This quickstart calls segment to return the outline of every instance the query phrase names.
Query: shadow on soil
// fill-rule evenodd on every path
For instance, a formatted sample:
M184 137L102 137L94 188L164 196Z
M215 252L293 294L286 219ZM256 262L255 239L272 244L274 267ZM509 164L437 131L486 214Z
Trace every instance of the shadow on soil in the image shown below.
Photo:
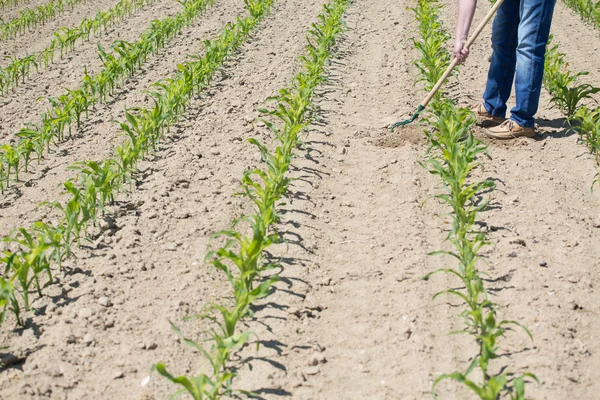
M314 158L313 155L321 156L326 148L332 149L336 147L326 140L329 121L327 117L330 112L317 105L314 110L311 134L320 133L325 140L308 140L303 142L299 154L302 160L310 162L313 166L290 166L290 173L294 178L287 194L288 205L279 211L281 217L278 233L289 247L300 249L300 254L314 254L314 251L305 244L305 238L299 233L301 228L309 227L302 221L316 220L317 216L308 211L291 206L296 203L309 204L316 208L316 204L302 186L314 188L318 181L331 176L331 174L318 168L320 161ZM266 261L281 265L283 270L276 291L289 296L278 296L277 301L272 301L252 306L252 310L261 315L252 323L259 323L272 333L273 327L270 323L279 320L287 325L306 318L314 318L318 312L323 310L322 306L302 308L294 311L287 303L286 298L306 299L306 291L311 290L311 283L294 276L284 275L285 267L295 266L304 269L315 261L302 257L288 256L277 257L268 253ZM324 85L314 94L317 99L335 97L342 84L338 71L345 65L338 59L346 57L349 53L345 49L335 48L336 59L332 60L332 65ZM266 363L290 376L287 366L269 357L260 357L250 356L239 360L237 368L248 366L252 369L252 364L257 362ZM253 391L248 397L264 400L265 396L292 397L293 393L274 383L274 387L263 387ZM284 356L284 350L290 348L289 344L276 340L258 340L258 344L274 351L277 356ZM345 38L341 37L338 43L345 43ZM269 311L279 311L278 316ZM281 316L281 311L286 311L285 316ZM296 186L293 182L300 182ZM291 348L301 347L295 345Z
M22 367L28 357L35 352L46 346L37 346L36 348L29 350L22 356L17 356L11 353L0 353L0 373L10 369L17 369L23 371Z
M573 135L577 133L570 131L571 126L567 122L566 118L559 118L552 120L538 120L537 123L540 128L546 132L536 134L535 140L558 139L562 139Z

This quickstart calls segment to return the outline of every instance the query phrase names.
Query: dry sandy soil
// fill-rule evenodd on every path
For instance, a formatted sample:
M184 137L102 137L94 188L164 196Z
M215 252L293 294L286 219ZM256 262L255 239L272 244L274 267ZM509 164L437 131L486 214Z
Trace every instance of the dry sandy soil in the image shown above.
M248 321L248 329L256 333L262 347L245 349L237 362L241 372L235 387L254 391L264 398L323 399L430 399L432 382L439 374L464 369L474 352L473 343L465 337L447 335L461 324L455 304L432 295L453 283L440 275L426 282L420 278L439 266L452 266L450 259L429 257L427 253L447 247L448 209L428 197L440 191L439 181L417 165L426 152L422 125L413 125L390 134L385 125L410 115L424 94L415 89L415 53L409 40L416 32L410 1L355 0L347 12L348 29L341 40L328 84L319 91L320 123L312 127L291 173L295 178L280 228L288 242L272 250L285 259L285 270L276 292L256 307L256 320ZM184 345L169 327L173 320L189 338L197 338L201 328L197 322L181 320L225 293L227 285L202 262L212 233L226 227L249 206L235 196L243 171L259 164L260 156L245 139L251 137L267 138L267 132L253 123L264 100L288 84L298 66L296 57L302 53L304 34L322 7L322 0L275 1L272 12L230 63L207 94L195 100L155 157L141 163L141 184L116 207L116 226L81 248L41 299L36 299L22 329L10 317L0 333L1 356L9 365L0 369L0 399L164 399L176 389L150 369L153 363L163 360L175 374L192 374L203 368L200 355ZM528 386L532 399L598 399L600 360L599 229L594 222L600 215L600 193L589 191L597 167L582 144L562 127L564 121L544 96L539 114L540 134L534 139L489 144L489 155L477 175L497 180L498 188L491 195L491 207L480 216L493 244L485 251L491 291L505 318L518 320L532 330L534 341L516 330L501 340L502 357L496 365L536 373L542 384ZM106 158L123 139L110 119L121 118L124 105L144 104L143 87L174 72L175 66L244 9L241 0L217 0L216 5L201 17L119 92L114 101L98 110L72 140L61 145L19 185L0 197L0 235L50 214L36 206L61 194L58 185L74 173L66 168L75 161ZM92 42L12 95L1 98L2 142L9 140L14 130L43 110L34 99L77 83L83 64L99 66ZM575 71L590 70L588 81L600 86L600 65L596 51L600 33L586 27L559 2L552 31ZM465 106L478 101L485 80L490 49L486 38L476 44L458 79L448 83L447 94ZM102 41L137 35L151 19L177 11L170 1L156 1ZM465 389L447 381L440 386L441 399L472 399ZM451 3L441 13L447 26L453 26L456 11Z

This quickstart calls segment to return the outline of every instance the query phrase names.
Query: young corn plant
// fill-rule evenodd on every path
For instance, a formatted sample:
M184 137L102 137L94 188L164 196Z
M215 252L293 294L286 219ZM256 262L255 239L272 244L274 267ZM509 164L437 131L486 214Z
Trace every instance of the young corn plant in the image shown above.
M600 185L600 138L598 134L598 112L592 110L585 106L580 106L581 100L588 99L595 101L592 95L600 92L600 88L596 88L589 84L578 84L578 78L590 74L586 71L573 74L569 69L569 66L565 59L565 54L560 52L557 45L552 45L548 43L545 65L544 85L552 97L551 102L567 115L567 123L572 127L568 130L578 133L581 142L587 145L599 168L599 173L595 177L591 186L592 190L596 184Z
M589 84L582 84L578 82L579 78L589 74L588 72L581 72L574 74L569 70L569 66L565 59L565 54L560 52L557 45L551 45L552 37L547 46L547 50L545 64L544 85L552 97L550 101L553 103L553 107L557 108L569 118L575 114L582 100L588 99L593 100L593 95L600 92L600 88L595 87Z
M112 159L109 159L102 162L89 161L77 163L70 168L78 172L78 185L91 195L86 196L94 201L94 208L106 213L106 207L115 202L115 196L118 192L123 191L122 178L119 174L118 164ZM95 212L91 218L92 222L96 223Z
M19 181L19 175L21 159L20 149L6 144L0 148L0 158L5 166L6 171L3 175L7 176L6 181L8 185L12 171L15 181Z
M4 195L4 190L8 187L9 183L9 180L10 176L8 170L8 164L4 153L1 149L0 152L0 193Z
M185 339L187 343L200 350L213 366L212 375L202 374L191 378L183 376L175 377L167 372L164 364L156 364L157 371L171 381L183 387L175 396L188 392L194 399L218 399L223 394L232 394L231 381L235 376L228 366L232 352L239 349L249 338L249 332L237 333L236 327L243 318L252 316L249 305L254 301L268 295L272 286L278 279L277 271L281 266L264 259L266 249L274 243L279 243L281 239L273 227L279 220L277 209L278 202L286 195L290 179L286 177L295 149L299 143L298 135L311 119L311 101L316 87L324 78L325 67L336 38L342 29L342 19L348 0L333 0L319 16L319 23L313 25L308 37L307 55L300 58L304 63L304 70L297 75L291 88L282 90L275 99L277 104L274 110L263 109L259 111L273 118L276 122L264 121L274 135L277 146L274 151L253 138L249 142L258 147L266 167L246 172L242 179L242 188L239 194L251 200L256 208L253 214L240 218L234 222L232 229L219 232L214 236L224 239L225 246L208 253L206 259L216 269L225 275L233 290L233 301L229 307L214 303L208 305L208 312L196 317L204 321L216 324L218 329L209 329L209 340L213 342L212 350L206 351L195 342ZM248 1L248 7L254 17L259 3ZM247 224L249 229L240 229ZM248 231L248 236L239 231ZM227 347L222 343L231 343Z
M17 324L21 325L21 307L15 295L20 293L25 311L30 309L30 302L29 295L32 285L36 288L38 295L42 297L42 289L45 285L40 284L41 273L45 273L48 278L46 285L52 283L53 277L51 267L53 263L61 268L64 259L70 255L70 245L64 241L64 228L61 224L58 228L54 228L42 222L35 222L30 229L20 228L3 240L18 251L6 250L0 260L4 265L4 276L10 276L9 280L0 281L0 323L4 321L7 311L11 311L16 316ZM16 281L19 290L15 289Z
M584 106L577 110L577 111L569 120L571 126L570 130L576 132L579 136L579 140L587 146L595 161L598 167L598 171L592 184L591 189L593 190L595 185L600 186L600 109L597 108L592 110Z
M478 158L486 151L486 147L473 137L470 128L475 121L471 111L456 108L451 101L438 94L431 105L432 115L427 121L431 127L427 134L430 144L426 159L420 164L433 175L440 176L445 192L434 197L451 207L452 226L447 239L455 250L435 252L431 255L448 255L458 261L458 268L440 268L425 276L426 280L435 274L444 273L459 279L463 288L443 290L434 296L451 295L463 302L467 307L459 314L465 323L465 328L457 332L472 335L480 349L465 373L443 374L435 380L432 389L434 397L437 397L436 389L441 380L452 379L468 387L482 400L496 400L501 396L524 400L526 379L537 380L533 374L528 373L518 376L505 372L493 375L489 370L489 362L499 357L497 342L513 326L522 326L515 321L497 319L497 305L488 297L482 276L476 265L481 259L480 252L488 243L486 235L474 229L478 213L487 207L487 202L479 200L484 193L494 189L494 182L487 180L472 182L471 174L480 164ZM414 39L415 47L421 52L421 58L415 62L420 72L425 88L431 88L448 65L450 57L440 53L447 52L445 45L449 37L439 22L439 7L435 1L420 0L414 11L419 24L420 39ZM481 379L473 380L468 376L477 368L481 374ZM523 328L530 337L528 329Z
M14 295L14 287L12 281L6 279L2 276L0 276L0 325L4 322L9 311L13 313L16 317L20 324L20 318L19 305Z
M423 164L431 173L440 177L443 181L446 193L434 196L451 207L452 226L448 239L456 250L435 252L431 255L440 254L450 255L458 261L458 269L441 268L425 276L425 280L438 273L445 273L460 279L464 289L448 289L437 293L434 298L444 294L455 296L468 306L460 315L465 323L465 329L454 333L466 333L474 336L480 350L465 374L458 373L441 375L435 382L433 389L444 379L453 379L468 386L483 399L489 400L497 398L500 393L509 393L515 390L507 374L491 375L488 370L490 361L498 358L496 342L506 333L508 326L522 326L514 321L503 320L498 322L496 306L488 297L481 274L477 267L480 250L488 244L485 234L475 231L474 226L476 221L477 213L487 207L487 202L479 202L478 195L484 191L495 188L492 181L469 182L470 173L479 165L477 157L486 150L468 131L473 121L469 110L457 110L448 100L436 106L435 136L431 135L432 151L429 157ZM482 376L480 386L467 377L477 366L481 372ZM515 379L536 378L529 373ZM523 328L530 337L529 330Z
M416 81L423 83L425 90L431 90L437 81L440 79L450 62L450 56L446 48L446 44L451 36L443 29L439 20L439 9L438 2L434 0L433 1L419 2L417 7L410 9L415 13L416 19L419 24L419 31L420 37L412 39L414 47L420 51L423 56L414 62L419 72L419 76ZM433 30L436 34L428 34Z

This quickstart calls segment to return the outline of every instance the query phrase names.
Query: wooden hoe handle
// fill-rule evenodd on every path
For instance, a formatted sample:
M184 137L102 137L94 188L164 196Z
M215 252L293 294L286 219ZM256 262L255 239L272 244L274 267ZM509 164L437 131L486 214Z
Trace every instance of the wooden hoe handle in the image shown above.
M504 0L497 0L496 2L485 17L480 23L470 37L465 45L466 48L470 48L472 44L473 44L485 27L495 14L499 7L500 7ZM442 76L436 84L429 93L425 99L421 104L422 108L425 108L439 90L451 73L458 63L457 58L453 57L450 64Z

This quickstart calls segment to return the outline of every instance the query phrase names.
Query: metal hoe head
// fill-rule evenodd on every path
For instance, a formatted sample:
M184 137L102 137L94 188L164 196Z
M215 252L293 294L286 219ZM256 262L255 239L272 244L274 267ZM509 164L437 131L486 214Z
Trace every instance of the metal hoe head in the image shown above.
M416 111L411 118L406 120L395 123L391 125L390 129L393 130L401 126L403 126L411 123L415 121L419 116L425 108L423 105L419 105L419 106Z

